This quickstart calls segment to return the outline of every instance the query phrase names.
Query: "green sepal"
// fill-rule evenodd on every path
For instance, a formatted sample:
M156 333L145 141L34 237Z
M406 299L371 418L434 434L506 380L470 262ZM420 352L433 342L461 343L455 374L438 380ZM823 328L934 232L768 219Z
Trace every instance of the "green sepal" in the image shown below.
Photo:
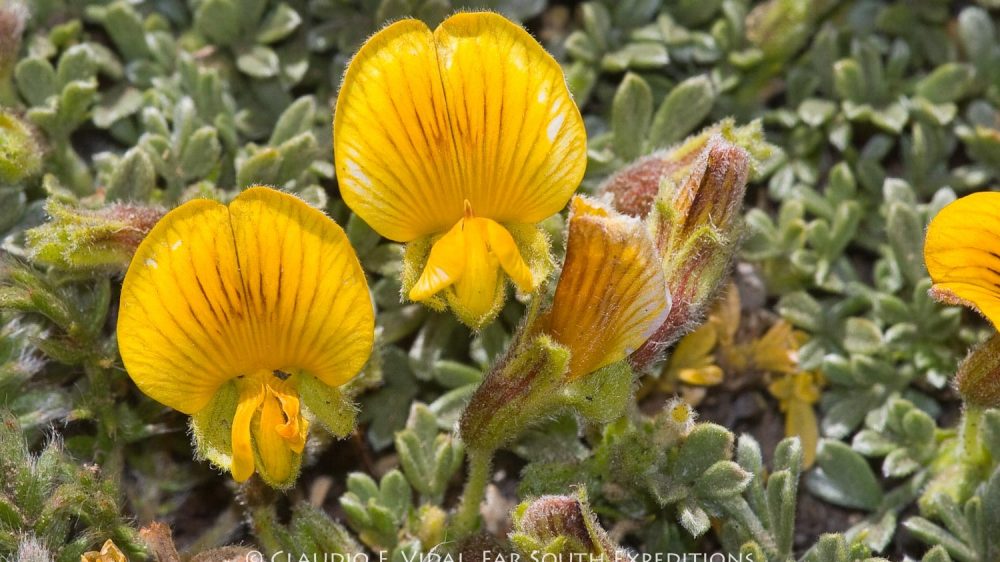
M570 353L566 348L556 343L548 335L542 335L516 347L507 358L501 360L487 375L484 381L473 395L460 419L460 435L469 448L485 451L495 450L513 440L525 429L535 423L552 415L562 404L559 391L568 368Z
M609 423L625 414L632 397L634 376L626 360L622 360L611 364L569 383L562 389L561 396L563 402L584 417L596 424Z
M325 384L312 375L302 373L300 377L299 392L303 404L312 415L320 424L334 435L340 438L344 437L353 431L356 423L357 409L349 397L338 387L333 387Z
M194 443L197 458L209 461L213 465L224 471L230 471L232 462L232 425L239 399L239 393L235 381L231 380L223 384L204 408L191 416L189 425Z

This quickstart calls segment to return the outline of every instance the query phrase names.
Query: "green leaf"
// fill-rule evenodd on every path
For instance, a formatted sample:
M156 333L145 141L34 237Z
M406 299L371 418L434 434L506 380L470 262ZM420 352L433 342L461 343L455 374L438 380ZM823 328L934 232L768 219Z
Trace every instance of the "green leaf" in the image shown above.
M248 49L244 49L239 52L236 59L237 67L244 73L254 78L262 79L276 76L280 69L280 62L276 53L269 48L259 45L255 45Z
M920 516L907 519L902 525L905 529L922 541L928 544L938 545L960 560L978 560L978 556L960 540L945 529Z
M111 200L146 202L155 187L157 178L152 161L141 148L137 147L128 150L115 167L106 189L106 199Z
M710 527L710 520L707 513L700 507L689 501L684 501L681 505L679 513L679 520L682 526L694 537L698 537L707 532Z
M855 452L847 445L839 441L824 439L820 444L817 454L818 469L811 473L807 485L813 493L836 505L873 511L880 505L883 495L880 484L865 459Z
M302 133L310 131L315 120L316 110L315 98L311 96L303 96L287 107L276 123L268 143L272 146L277 146Z
M653 99L652 92L648 84L638 75L628 72L621 83L614 98L612 109L612 125L614 150L624 161L630 161L640 156L650 123Z
M649 149L661 148L680 141L696 128L708 115L714 105L716 94L710 78L704 75L689 78L672 89L656 111L649 133Z
M130 61L149 57L149 48L146 43L143 23L137 12L126 2L121 0L109 6L104 15L103 26L120 52Z
M39 57L29 57L21 60L15 68L15 79L21 96L34 106L43 105L48 98L56 94L58 82L54 68L48 61Z
M948 63L938 67L916 85L916 94L934 103L945 103L958 101L966 95L974 79L974 70L967 65L958 63Z
M848 318L845 325L845 337L843 343L846 350L851 353L868 354L874 354L880 349L883 343L883 337L881 331L875 323L867 319L858 317Z
M261 25L256 34L256 39L258 43L269 44L277 42L287 37L298 28L302 21L301 17L295 10L285 3L281 3L275 7Z
M691 482L702 475L716 462L727 459L731 456L734 438L731 432L719 425L708 423L702 423L695 426L680 445L672 462L673 470L671 477L681 482Z
M815 299L806 292L796 292L783 295L777 306L778 313L795 326L809 332L817 332L822 330L823 309Z
M697 479L694 486L700 497L715 499L737 496L743 492L752 479L752 474L743 470L737 463L730 461L719 461L714 464L703 474Z
M237 170L237 187L244 188L253 185L276 185L280 168L282 164L279 151L273 148L266 148L258 152L238 165Z
M218 163L222 150L215 128L205 126L198 129L185 142L179 160L182 176L186 181L206 176Z
M221 46L231 46L240 39L241 31L240 7L235 0L206 0L200 4L195 14L194 26L199 32L211 41Z
M96 55L92 47L86 43L72 46L60 57L56 72L58 83L64 87L75 81L89 81L95 79L98 65Z
M899 263L901 271L909 283L915 284L926 276L923 258L923 222L914 208L910 206L899 204L891 204L888 210L886 220L886 232L895 257Z

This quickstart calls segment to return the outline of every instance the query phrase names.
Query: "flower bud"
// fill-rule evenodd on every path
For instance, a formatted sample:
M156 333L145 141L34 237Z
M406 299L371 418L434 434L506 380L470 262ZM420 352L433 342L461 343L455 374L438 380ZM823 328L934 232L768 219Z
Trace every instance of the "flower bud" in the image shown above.
M743 229L740 211L753 160L748 150L729 140L722 132L697 135L669 152L650 156L619 172L604 186L603 191L614 194L615 204L624 206L624 211L647 218L673 301L669 315L649 339L630 359L636 368L642 369L656 359L659 353L687 331L704 313L721 284L736 253ZM643 205L655 176L658 194L648 208Z
M27 8L19 2L13 1L0 6L0 81L9 77L17 60L23 33L28 16Z
M462 440L469 449L493 451L517 436L525 428L536 421L550 415L556 395L568 369L569 353L565 348L553 342L551 338L543 335L525 343L516 342L511 345L507 353L487 374L483 382L470 399L460 419L459 432Z
M602 528L588 506L585 492L580 492L579 497L561 496L545 496L521 504L514 512L514 532L510 539L524 554L541 552L562 555L589 555L595 560L597 556L609 561L628 560L628 553L613 542Z
M82 271L123 271L128 265L138 246L149 231L164 214L162 209L134 204L117 203L98 209L91 209L69 205L51 197L45 207L52 220L41 226L27 231L26 236L30 258L35 262L67 270Z
M955 380L955 386L965 402L971 405L987 408L995 408L1000 407L1000 334L994 333L988 340L973 348L965 359L959 365Z
M42 150L26 124L10 112L0 111L0 187L5 186L15 185L36 174L41 168Z

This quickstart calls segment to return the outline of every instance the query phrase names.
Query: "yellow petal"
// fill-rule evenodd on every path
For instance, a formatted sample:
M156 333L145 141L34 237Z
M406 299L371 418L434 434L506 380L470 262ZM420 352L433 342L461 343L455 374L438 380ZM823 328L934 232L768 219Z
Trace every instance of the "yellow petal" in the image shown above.
M605 210L594 212L594 204L578 197L574 199L565 260L551 308L543 322L554 339L569 348L571 353L569 377L576 378L622 359L639 347L662 322L671 307L661 264L643 223L636 219L609 213Z
M798 436L801 442L803 454L803 463L805 468L811 467L815 460L816 449L819 436L817 420L812 405L798 400L792 400L787 404L785 436Z
M263 386L255 381L251 381L240 386L240 396L232 426L232 455L231 472L234 479L238 482L246 481L255 471L254 453L251 438L251 423L255 413L265 398L265 390Z
M504 271L511 279L518 289L525 293L531 293L535 288L536 284L533 279L531 271L523 259L511 233L504 227L491 220L479 218L474 220L481 221L484 226L487 244L491 253L497 258Z
M334 142L337 176L345 202L380 234L400 242L450 230L463 216L465 201L469 201L477 216L503 223L535 223L560 210L582 179L586 163L585 133L581 116L567 90L561 68L525 30L494 13L460 13L446 20L433 34L423 23L409 18L392 24L369 39L350 64L339 93L334 123Z
M793 389L795 399L804 403L811 404L818 402L820 397L820 389L818 384L816 383L815 378L811 373L805 372L803 373L797 373L794 377L794 385Z
M266 188L252 188L239 195L228 207L206 200L191 201L170 212L155 226L136 252L123 284L117 332L121 354L129 374L144 393L169 406L191 415L205 406L222 383L236 377L262 371L306 371L330 386L345 383L361 368L372 350L374 316L364 275L345 234L332 220L293 196Z
M461 276L465 270L466 258L466 240L462 221L460 221L433 245L425 266L419 279L410 290L409 295L410 300L419 301L427 299L444 289L454 284Z
M266 481L278 484L287 482L295 469L296 462L294 456L302 451L301 446L294 442L298 436L298 427L296 423L296 433L291 435L291 441L282 434L282 429L286 427L286 418L285 405L282 401L282 394L268 387L259 416L254 424L254 437L257 451L261 466L258 467ZM299 413L296 408L293 418L298 419ZM297 445L298 451L294 451L293 444Z
M772 381L768 386L769 393L783 403L792 397L793 393L793 382L790 375L784 375Z
M677 375L679 380L687 384L703 386L712 386L720 384L724 377L724 373L720 367L712 365L695 368L683 368L679 370Z
M233 366L241 363L244 318L243 291L227 207L211 201L198 200L187 203L168 213L150 232L134 256L123 283L117 331L120 352L128 373L143 392L161 403L188 414L198 411L210 400L219 386L237 374Z
M463 273L454 283L453 292L449 294L451 304L456 313L472 326L477 328L483 323L478 319L491 317L497 306L498 299L502 298L504 289L503 280L500 274L500 265L497 257L490 252L487 241L486 220L473 218L463 220L464 234L464 255L465 267Z
M535 287L531 271L521 256L513 237L507 229L492 220L471 216L471 209L470 214L434 243L420 277L407 294L411 300L420 301L428 299L448 288L452 289L447 295L455 310L466 323L477 328L493 315L504 294L503 279L500 274L501 268L508 274L519 289L525 292L533 291Z
M374 313L364 273L343 230L325 215L293 196L266 188L252 188L242 193L230 205L232 232L238 249L245 287L251 337L249 344L254 363L266 369L303 370L329 385L338 386L353 378L369 358L374 339Z
M713 361L712 353L715 347L717 339L717 333L715 328L711 323L707 323L688 334L681 339L671 354L668 364L677 368L699 366L709 364Z
M788 373L795 371L797 367L797 357L796 352L798 345L791 325L782 319L772 325L763 336L751 344L752 361L754 366L762 371Z
M924 247L924 255L927 268L934 283L933 290L942 300L973 307L1000 329L1000 230L1000 192L980 192L961 198L942 209L934 218L929 225Z

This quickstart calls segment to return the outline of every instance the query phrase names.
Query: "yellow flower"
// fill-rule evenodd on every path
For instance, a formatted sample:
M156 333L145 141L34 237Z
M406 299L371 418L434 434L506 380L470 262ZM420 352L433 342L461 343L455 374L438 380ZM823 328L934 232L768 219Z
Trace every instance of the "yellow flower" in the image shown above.
M448 304L462 321L477 329L495 318L506 296L506 277L524 294L535 290L550 268L545 236L533 225L561 210L583 177L586 164L586 139L582 119L568 91L560 67L524 29L493 13L459 13L446 20L433 32L418 20L406 19L390 25L369 39L350 63L339 94L333 127L336 173L345 203L381 235L396 241L410 243L402 289L408 298L439 308Z
M110 538L103 545L100 551L90 551L86 552L81 555L81 562L127 562L127 558L124 554L115 544Z
M652 241L641 220L620 215L578 195L572 201L566 255L551 308L541 320L542 329L571 352L567 380L573 380L624 359L645 342L670 311L671 301L662 269Z
M670 383L674 380L678 380L686 384L704 386L711 386L722 383L724 372L716 363L715 350L718 337L716 327L713 323L709 322L683 337L670 355L664 371L663 382Z
M961 198L944 207L933 219L929 225L924 247L925 263L933 281L932 292L935 297L951 304L961 304L975 309L988 319L995 327L1000 326L1000 277L1000 192L979 192Z
M135 253L123 284L117 331L120 351L129 375L143 392L159 402L194 417L194 431L199 450L214 463L231 471L235 480L244 481L256 471L271 485L287 486L294 480L310 422L303 417L301 401L326 426L342 426L344 402L336 388L351 379L366 362L373 344L373 310L364 274L344 232L332 220L293 196L259 186L243 192L227 206L210 200L193 200L169 212L151 231Z
M785 373L767 387L769 391L778 400L781 409L785 414L785 436L796 436L800 438L803 454L803 463L806 468L811 467L814 462L819 435L817 421L813 405L819 400L822 381L821 376L815 373L803 372Z

